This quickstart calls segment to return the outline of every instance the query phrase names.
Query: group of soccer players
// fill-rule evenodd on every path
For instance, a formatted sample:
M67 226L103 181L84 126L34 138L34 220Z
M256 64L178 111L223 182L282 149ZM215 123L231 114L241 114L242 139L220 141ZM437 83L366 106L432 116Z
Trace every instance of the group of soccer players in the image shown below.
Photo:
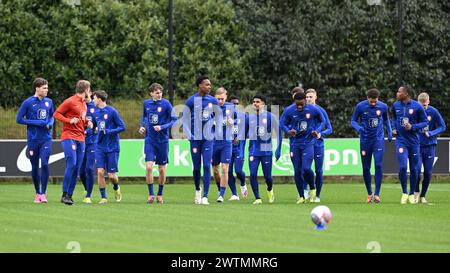
M148 192L147 203L164 203L163 194L168 161L170 129L176 124L182 126L184 134L190 144L195 190L194 204L209 205L208 197L211 181L211 165L218 192L217 202L223 202L227 185L231 191L230 202L239 200L234 173L239 180L242 198L246 198L248 194L243 167L245 159L249 160L251 188L255 198L254 204L262 204L262 199L259 192L258 171L261 164L267 188L268 203L273 203L275 199L272 174L272 161L274 149L276 161L280 158L283 132L289 137L290 159L294 167L294 179L298 193L297 204L309 202L319 202L323 183L324 138L332 134L332 129L326 110L316 104L317 92L313 89L293 88L292 93L293 103L285 108L279 120L274 113L267 111L266 98L262 95L253 95L252 108L247 112L240 107L238 96L227 96L227 90L221 86L211 97L212 84L208 76L200 76L196 81L198 92L187 99L180 119L169 101L163 98L163 86L153 82L149 87L151 98L144 102L139 134L145 135L144 146ZM48 162L51 151L52 130L55 119L63 123L61 141L66 161L66 168L63 181L61 202L70 206L74 203L72 196L79 176L85 189L83 203L92 203L91 197L96 172L102 204L107 203L105 171L113 186L116 201L120 203L122 196L117 175L120 149L119 134L125 130L125 125L117 110L107 104L107 93L101 89L92 93L90 83L84 79L77 82L75 95L67 99L54 111L52 99L47 98L48 82L42 78L36 78L32 84L36 94L23 101L17 115L17 123L27 125L27 153L32 165L32 177L36 192L34 203L47 203L46 191L49 174ZM401 204L427 202L425 196L430 182L438 134L446 130L445 124L439 112L429 104L429 94L421 93L418 98L420 104L412 99L412 89L408 86L400 86L392 111L393 130L390 123L387 105L379 101L380 93L376 88L367 91L367 99L357 105L353 114L351 124L360 136L360 146L364 181L368 192L367 202L379 203L382 180L382 163L384 152L384 124L389 141L396 135L396 148L399 165L399 177L402 187ZM155 199L153 175L153 164L159 165L158 191ZM373 154L375 164L375 193L372 192L370 168ZM419 182L422 163L424 176L419 201ZM409 160L410 190L407 191L407 164ZM246 140L249 140L248 156L245 155ZM203 171L203 193L200 184L202 167ZM315 173L311 169L313 160L315 164Z

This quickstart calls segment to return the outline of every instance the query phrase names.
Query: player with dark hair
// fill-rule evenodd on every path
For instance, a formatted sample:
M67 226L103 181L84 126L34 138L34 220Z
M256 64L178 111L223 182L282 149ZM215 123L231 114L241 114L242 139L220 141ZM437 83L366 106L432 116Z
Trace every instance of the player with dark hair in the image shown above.
M95 156L99 188L101 195L100 205L108 202L106 193L105 170L108 174L109 180L112 182L115 193L115 198L116 202L120 202L122 198L122 194L120 189L118 176L115 174L119 171L118 164L120 149L120 140L119 133L123 132L126 128L124 122L115 108L106 104L107 99L108 97L106 92L102 90L98 90L94 92L93 97L97 110L94 114L94 123L97 129L98 135L96 143L96 151Z
M248 198L248 191L245 180L246 175L243 169L244 164L245 160L245 155L246 137L248 134L249 126L248 115L244 112L238 110L237 108L239 105L239 99L236 95L229 96L229 100L234 106L234 110L236 114L236 117L234 121L233 130L234 137L232 149L232 155L231 160L229 165L229 169L228 184L232 193L232 195L229 200L234 201L239 200L239 196L237 195L236 184L236 179L233 174L233 165L235 174L236 172L236 177L239 179L240 183L241 194L243 198Z
M283 112L280 119L280 130L286 134L289 132L290 128L286 127L282 124L284 124L285 113L291 109L296 107L295 101L293 101L292 104L286 107ZM294 87L291 91L292 96L292 100L294 98L295 94L300 93L304 93L304 89L301 87ZM278 147L280 148L276 150L275 155L275 156L277 160L280 158L281 154L281 147Z
M248 136L250 141L249 144L249 157L250 179L252 190L255 196L255 200L252 204L261 204L262 202L259 192L258 181L257 179L259 166L261 163L267 188L269 203L273 203L275 199L273 188L272 167L272 135L275 131L277 133L278 145L281 140L281 132L279 132L279 126L277 117L266 110L266 98L262 95L255 95L253 98L253 107L255 111L249 115L249 129Z
M51 99L47 98L48 88L48 81L42 78L36 78L33 82L34 95L26 99L21 105L18 111L16 119L16 123L27 125L27 154L32 166L31 174L35 189L35 196L34 203L47 203L46 192L49 176L49 168L48 163L52 148L52 128L54 123L53 112L53 103ZM39 175L39 161L41 161L41 172Z
M79 175L85 190L83 194L83 203L92 203L91 198L92 190L93 190L95 174L94 170L95 164L95 156L96 146L95 142L97 137L95 130L85 126L85 152L82 164L81 165ZM92 92L89 88L86 92L85 101L86 102L87 112L86 116L87 120L92 121L96 108L94 103L91 97L92 96Z
M199 91L187 100L183 111L182 118L183 130L187 138L190 142L191 157L193 162L193 172L195 188L195 204L200 204L209 205L208 198L211 176L211 164L214 140L213 123L214 111L218 104L217 99L210 95L211 87L211 82L208 76L204 75L197 78L196 85ZM203 196L202 198L200 184L202 162L203 164Z
M309 200L312 202L320 202L320 197L322 189L323 183L323 172L324 150L324 138L325 138L332 134L332 127L326 110L317 104L316 105L317 95L317 91L311 88L305 91L306 96L306 100L308 104L314 106L319 109L325 119L323 128L319 133L319 137L315 141L314 148L315 180L316 192L316 196L315 200ZM305 190L308 185L305 180L304 184Z
M163 87L157 83L152 83L149 87L149 91L152 98L145 101L144 100L143 111L139 133L141 134L145 134L145 146L144 146L146 166L146 178L149 195L148 193L147 203L150 204L154 203L153 174L153 166L155 162L158 165L159 177L159 182L157 198L157 203L163 203L163 190L166 179L166 167L168 162L169 144L169 130L177 120L176 114L170 102L163 98Z
M357 104L357 105L352 116L351 126L357 131L360 136L360 151L363 169L363 176L368 196L366 202L368 203L372 202L379 203L383 172L382 167L383 158L385 149L383 123L386 128L389 142L392 140L392 131L388 114L388 108L386 104L380 101L379 102L380 91L376 89L370 89L367 93L367 99ZM372 154L375 162L375 174L374 178L375 184L375 195L372 191L371 180L371 175L370 171L372 159Z
M76 83L76 94L65 100L56 110L53 117L63 123L61 138L61 143L64 151L66 162L66 168L63 181L62 192L63 192L61 202L67 205L71 205L74 203L72 197L76 184L78 176L85 152L85 125L87 124L88 128L93 128L92 122L87 120L86 116L87 112L87 108L85 102L86 91L91 89L89 81L81 80Z
M426 194L431 180L432 170L435 158L435 148L437 144L437 135L445 131L446 127L444 120L437 109L429 105L430 101L429 95L424 92L418 95L418 102L423 106L427 115L428 125L420 130L419 137L420 135L420 153L418 167L418 174L414 196L416 202L427 203ZM423 172L422 191L420 192L420 175L422 167L423 163ZM420 194L420 200L418 199Z
M396 142L396 153L399 166L399 177L402 188L401 204L406 204L408 200L412 204L416 204L414 193L416 186L418 174L418 166L420 154L420 142L419 131L428 125L427 116L423 107L416 101L411 99L412 95L412 89L406 85L404 86L400 86L396 94L397 101L393 105L392 113L393 117L393 135L397 135ZM409 159L410 179L410 190L408 196L407 185L407 181L408 177L407 168L408 161Z
M294 95L294 98L296 108L291 108L287 111L286 111L282 126L289 128L288 134L290 138L290 154L294 169L294 177L296 184L299 197L297 204L305 203L304 188L302 177L308 184L310 188L309 199L310 202L315 202L316 192L314 181L314 174L311 167L314 156L314 144L316 139L320 138L320 133L323 127L325 120L320 110L314 106L306 104L306 95L300 91Z

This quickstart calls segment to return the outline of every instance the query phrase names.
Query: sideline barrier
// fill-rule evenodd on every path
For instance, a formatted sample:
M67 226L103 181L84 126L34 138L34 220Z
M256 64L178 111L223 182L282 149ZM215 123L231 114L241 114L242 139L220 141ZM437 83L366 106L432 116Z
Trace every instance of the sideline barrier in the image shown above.
M330 139L325 140L324 168L324 176L347 175L362 175L361 159L359 153L359 139L355 138ZM19 177L30 176L31 168L30 162L26 156L26 140L0 140L0 177ZM118 176L123 177L145 177L144 139L123 139L121 145ZM167 167L167 177L192 177L192 166L188 140L178 140L169 141L169 163ZM450 138L439 138L437 147L433 174L450 175ZM290 160L289 143L286 138L283 142L282 152L280 160L276 162L273 157L273 176L293 176L294 171ZM65 165L64 154L59 140L54 140L52 146L52 154L49 161L50 165L50 174L54 177L60 177L64 176ZM386 146L383 165L383 172L387 175L399 173L395 150L395 141L389 142L385 140ZM246 158L244 170L249 175L248 160L248 153L246 148ZM154 175L158 175L157 166L154 166Z

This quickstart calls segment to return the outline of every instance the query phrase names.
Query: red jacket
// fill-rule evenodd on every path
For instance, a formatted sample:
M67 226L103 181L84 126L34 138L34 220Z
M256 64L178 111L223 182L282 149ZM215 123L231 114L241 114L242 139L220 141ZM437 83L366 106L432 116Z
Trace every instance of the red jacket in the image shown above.
M85 125L87 122L86 116L87 108L84 99L74 95L64 101L56 110L54 114L54 118L62 122L63 124L61 136L61 140L70 139L78 141L85 141ZM81 120L76 124L70 124L70 120L75 117L79 118Z

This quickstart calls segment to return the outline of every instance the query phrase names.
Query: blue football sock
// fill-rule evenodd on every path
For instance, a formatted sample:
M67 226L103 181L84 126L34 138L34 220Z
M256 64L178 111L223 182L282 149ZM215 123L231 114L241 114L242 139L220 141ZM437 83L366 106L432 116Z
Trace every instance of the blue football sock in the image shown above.
M162 196L163 194L164 185L160 184L159 183L158 190L158 196Z
M101 198L106 198L104 199L108 198L106 196L106 189L105 188L101 188L99 189L101 194Z
M32 173L32 178L35 189L36 194L40 194L40 183L39 168L34 166L33 165L31 175Z
M49 178L49 166L47 165L42 165L41 172L41 194L45 194L46 192L48 182Z
M151 184L147 184L148 188L149 196L153 196L154 194L154 192L153 183Z
M226 191L226 187L220 187L219 192L220 192L220 196L224 197L225 191Z
M119 186L119 184L113 184L113 188L116 192L118 190Z

